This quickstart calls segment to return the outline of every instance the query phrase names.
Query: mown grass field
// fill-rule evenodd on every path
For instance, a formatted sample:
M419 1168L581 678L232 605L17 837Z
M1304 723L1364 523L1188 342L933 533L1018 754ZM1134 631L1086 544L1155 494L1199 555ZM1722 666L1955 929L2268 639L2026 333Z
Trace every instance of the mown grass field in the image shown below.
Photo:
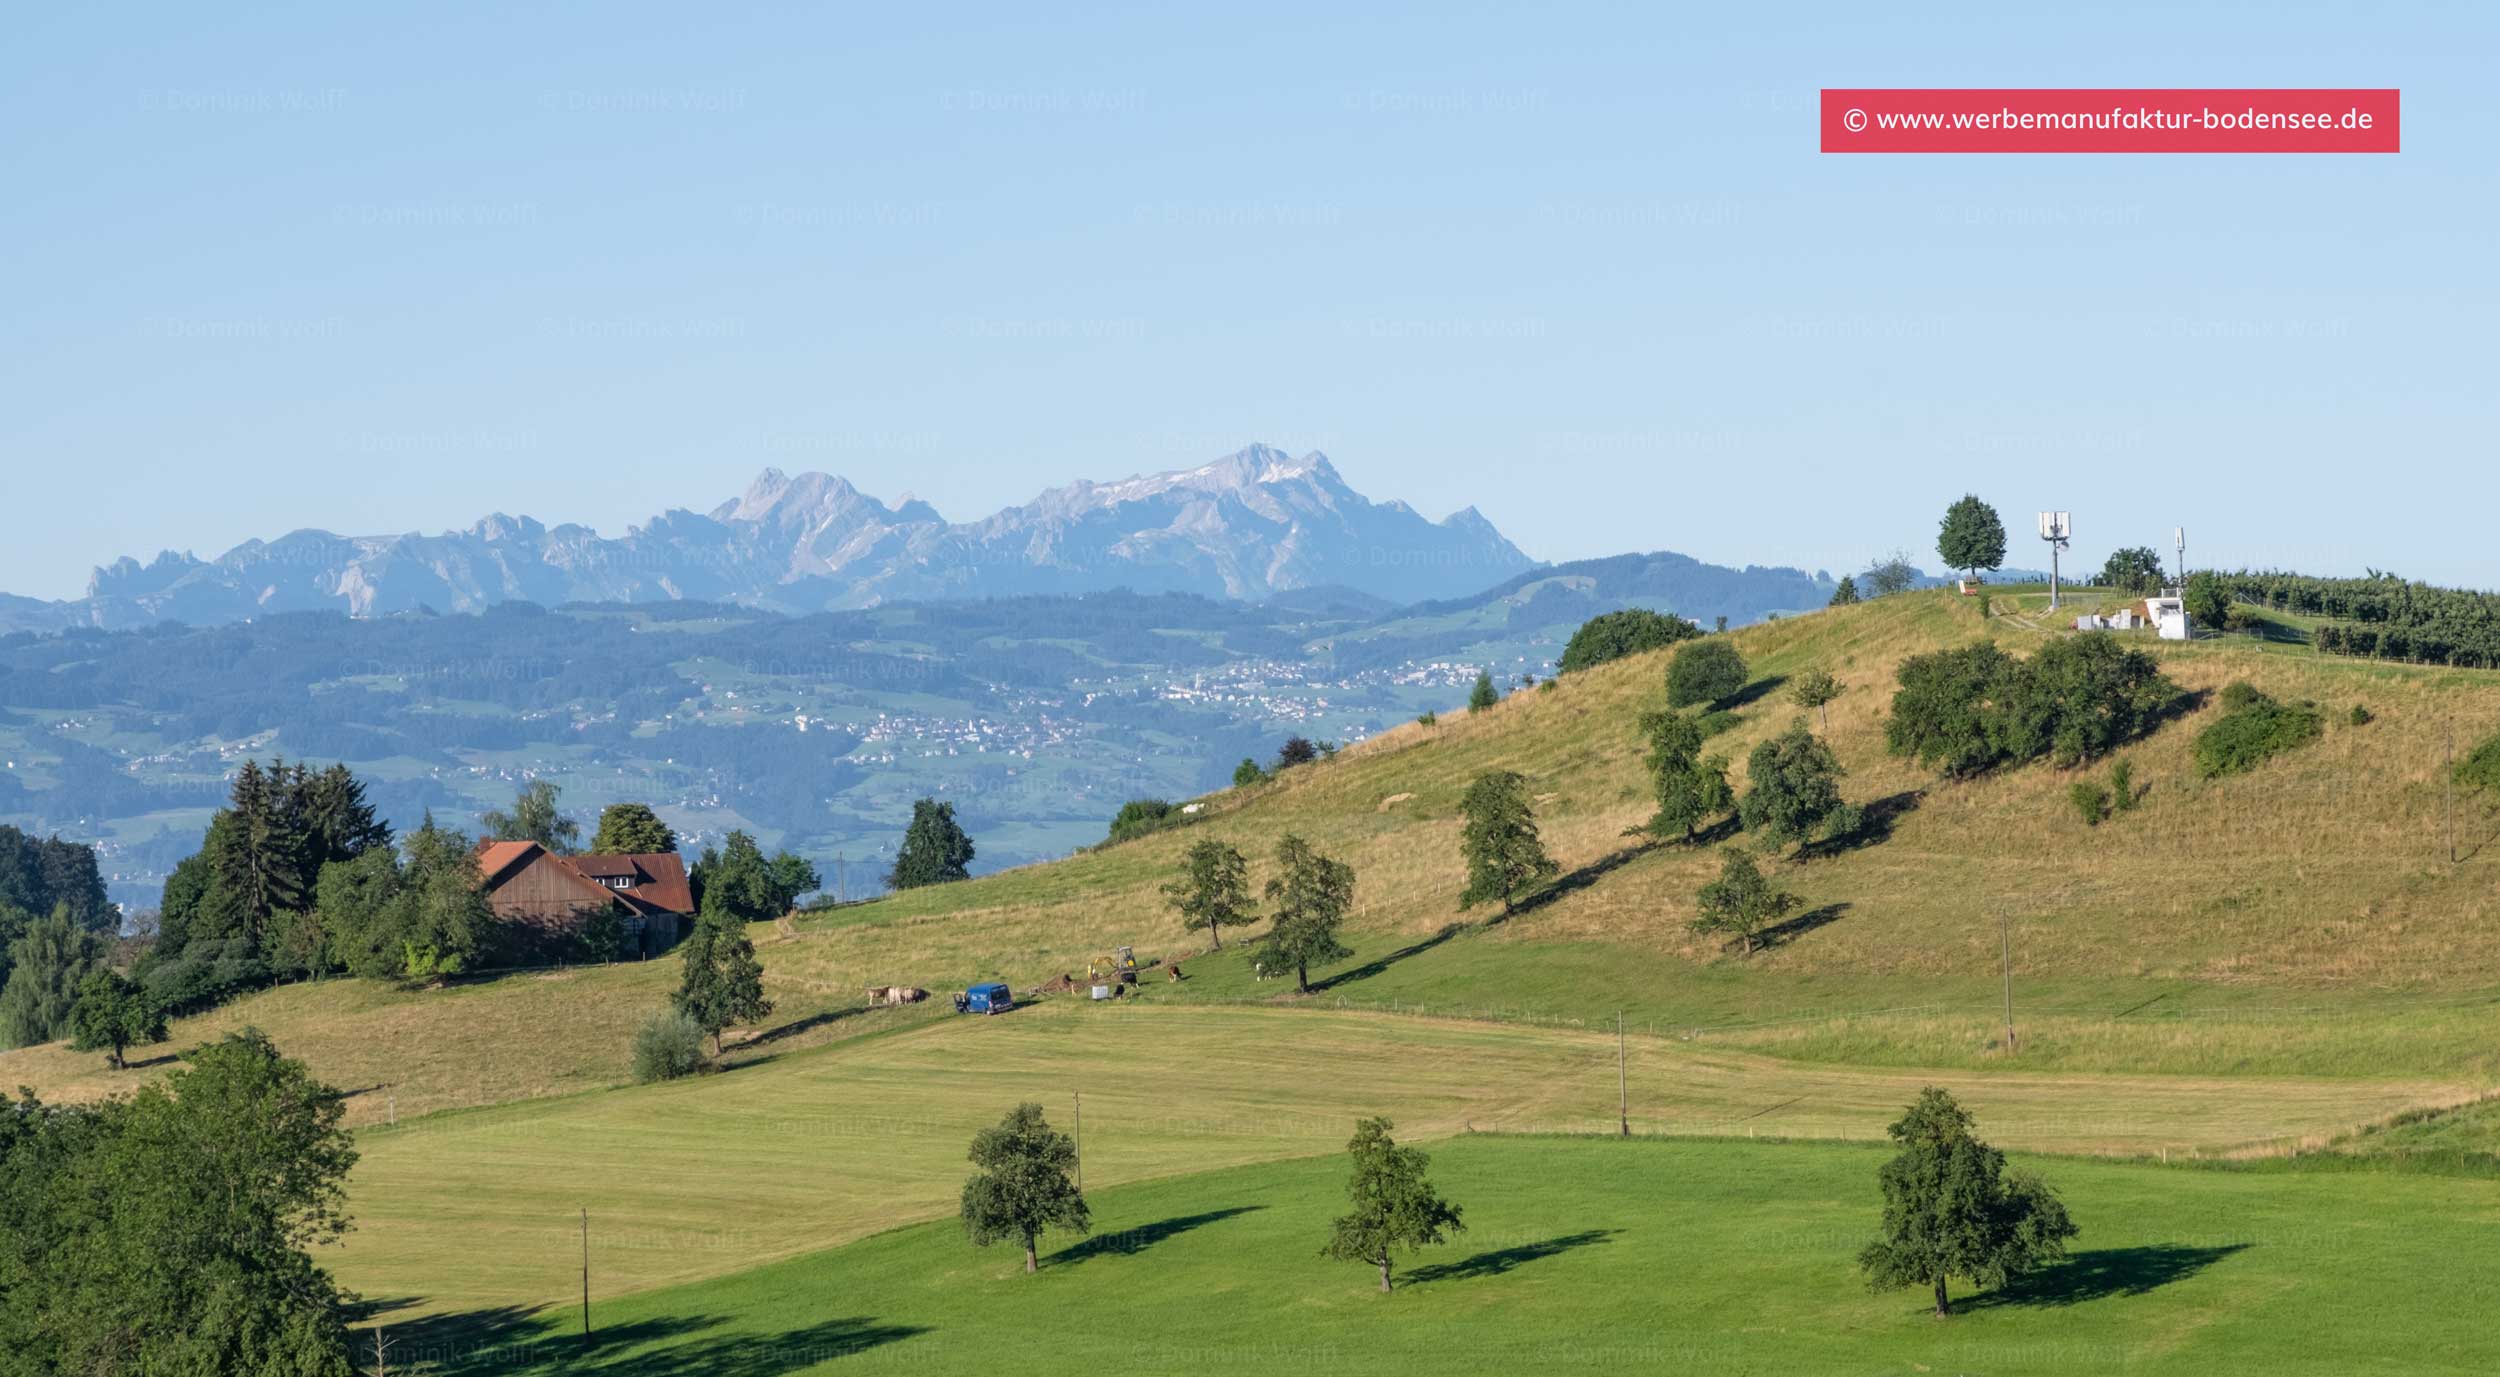
M973 1250L952 1220L903 1229L701 1284L594 1302L589 1346L569 1304L531 1314L500 1307L422 1320L384 1311L400 1364L453 1374L562 1373L622 1377L744 1377L977 1365L1024 1373L1173 1372L1511 1373L1533 1371L1765 1374L1950 1373L2482 1374L2500 1365L2500 1339L2487 1322L2500 1297L2489 1245L2500 1225L2500 1182L2378 1174L2251 1173L2054 1159L2033 1162L2060 1191L2083 1230L2068 1261L2003 1294L1956 1289L1958 1314L1939 1323L1917 1293L1867 1293L1852 1262L1879 1216L1874 1174L1883 1154L1869 1146L1471 1136L1435 1147L1434 1178L1465 1209L1468 1231L1401 1264L1402 1288L1382 1297L1365 1268L1319 1257L1330 1217L1342 1208L1344 1164L1337 1154L1097 1190L1095 1235L1046 1238L1043 1271L1026 1278L1012 1249ZM593 1234L594 1293L607 1257Z
M351 1288L426 1311L557 1300L576 1282L578 1211L588 1208L606 1282L613 1292L712 1276L951 1212L962 1181L968 1139L1019 1101L1035 1100L1072 1125L1081 1093L1087 1185L1092 1187L1337 1149L1359 1116L1385 1112L1419 1138L1478 1131L1613 1131L1618 1117L1617 1038L1607 1031L1270 1008L1089 1007L1064 998L1001 1018L958 1018L768 1058L718 1076L443 1115L362 1134L351 1202L359 1227L327 1261ZM2183 1157L2287 1151L2415 1106L2461 1102L2481 1087L2449 1081L1942 1072L1807 1065L1646 1035L1626 1038L1624 1075L1635 1133L1874 1139L1925 1083L1946 1083L1984 1108L2003 1143L2040 1150Z

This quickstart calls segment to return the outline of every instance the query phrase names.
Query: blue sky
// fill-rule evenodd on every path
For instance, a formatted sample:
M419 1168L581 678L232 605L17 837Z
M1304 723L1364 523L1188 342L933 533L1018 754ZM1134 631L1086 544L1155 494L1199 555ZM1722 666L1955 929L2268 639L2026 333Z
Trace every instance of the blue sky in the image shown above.
M1973 488L2006 511L2024 561L2033 509L2073 509L2080 560L2189 527L2192 559L2500 584L2491 537L2497 115L2488 7L1929 7L1613 7L1346 12L1350 7L698 7L597 4L498 14L415 6L47 7L19 14L0 66L0 468L11 514L0 591L71 597L96 562L319 526L356 533L461 526L494 509L620 529L668 506L709 507L766 467L825 469L968 520L1055 483L1190 465L1255 440L1328 452L1355 486L1438 514L1471 503L1545 559L1668 547L1711 559L1843 568L1896 545L1927 559L1942 505ZM2406 151L2394 157L1831 157L1814 147L1821 86L2402 86Z

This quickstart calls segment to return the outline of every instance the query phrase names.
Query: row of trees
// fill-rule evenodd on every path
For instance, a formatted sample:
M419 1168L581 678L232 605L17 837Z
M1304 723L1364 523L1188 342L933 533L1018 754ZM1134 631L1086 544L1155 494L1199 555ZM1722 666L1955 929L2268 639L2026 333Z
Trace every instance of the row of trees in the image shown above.
M1997 1288L2063 1257L2079 1230L2056 1192L2034 1173L2008 1169L2003 1153L1975 1136L1973 1116L1947 1091L1929 1086L1887 1131L1897 1150L1876 1172L1882 1207L1878 1236L1858 1256L1862 1273L1873 1291L1930 1290L1937 1317L1950 1314L1950 1282L1957 1278ZM1090 1234L1093 1216L1077 1182L1078 1144L1049 1125L1041 1105L1027 1102L973 1137L968 1156L975 1169L960 1193L959 1216L974 1247L1010 1243L1021 1249L1025 1274L1037 1272L1040 1240L1051 1230ZM1348 1211L1333 1218L1321 1255L1376 1268L1382 1293L1393 1291L1393 1255L1435 1245L1466 1229L1462 1208L1443 1197L1428 1177L1429 1154L1397 1143L1391 1120L1372 1116L1359 1121L1349 1144Z

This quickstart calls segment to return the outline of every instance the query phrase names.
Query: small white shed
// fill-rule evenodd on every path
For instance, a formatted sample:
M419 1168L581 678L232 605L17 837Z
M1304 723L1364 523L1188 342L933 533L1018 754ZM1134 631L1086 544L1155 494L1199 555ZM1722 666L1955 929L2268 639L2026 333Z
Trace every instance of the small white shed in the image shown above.
M2147 613L2154 624L2161 639L2184 641L2192 638L2192 626L2182 598L2165 596L2147 599L2146 604Z

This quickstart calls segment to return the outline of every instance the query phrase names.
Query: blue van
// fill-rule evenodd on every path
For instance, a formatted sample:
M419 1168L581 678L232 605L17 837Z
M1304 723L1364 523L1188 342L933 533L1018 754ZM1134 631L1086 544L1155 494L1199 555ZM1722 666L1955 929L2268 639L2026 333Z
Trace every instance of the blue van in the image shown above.
M957 1000L958 1013L996 1014L1006 1012L1014 1006L1009 986L1001 982L988 982L969 986Z

